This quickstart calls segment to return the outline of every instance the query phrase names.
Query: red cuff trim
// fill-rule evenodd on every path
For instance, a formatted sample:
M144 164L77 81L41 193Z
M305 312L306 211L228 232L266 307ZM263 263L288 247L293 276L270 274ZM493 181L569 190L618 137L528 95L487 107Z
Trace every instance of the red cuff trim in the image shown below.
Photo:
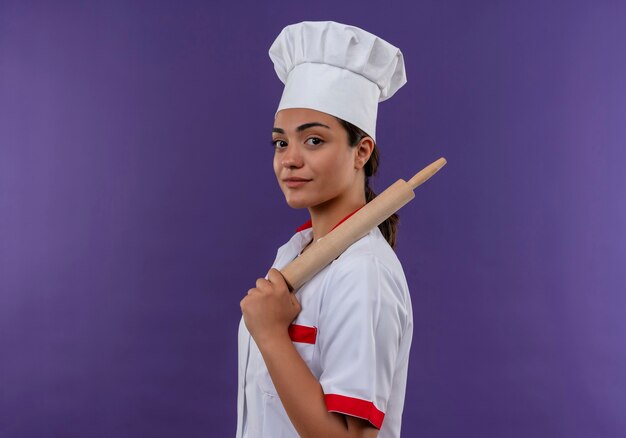
M304 326L304 325L291 324L288 328L288 332L290 337L293 342L298 342L311 344L315 344L316 340L317 328L315 327Z
M369 421L373 425L380 430L384 419L385 413L376 408L372 402L365 400L341 395L335 394L325 394L325 400L328 412L337 412L365 419Z

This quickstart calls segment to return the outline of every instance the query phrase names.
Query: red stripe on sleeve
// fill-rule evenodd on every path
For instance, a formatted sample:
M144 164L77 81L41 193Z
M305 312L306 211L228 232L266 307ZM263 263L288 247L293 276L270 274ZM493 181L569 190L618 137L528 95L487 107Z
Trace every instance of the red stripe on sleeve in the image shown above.
M365 400L341 395L335 394L325 394L325 400L328 412L337 412L365 419L367 420L378 429L381 429L385 414L374 406L372 402Z
M288 328L288 332L290 337L293 342L298 342L311 344L315 344L316 340L317 328L315 327L304 326L304 325L291 324Z

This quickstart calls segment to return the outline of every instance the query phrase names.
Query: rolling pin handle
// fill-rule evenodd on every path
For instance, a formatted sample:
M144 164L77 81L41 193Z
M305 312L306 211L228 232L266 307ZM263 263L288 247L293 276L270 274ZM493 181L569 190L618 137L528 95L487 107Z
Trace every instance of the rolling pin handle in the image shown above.
M431 177L444 166L447 162L445 158L441 156L441 158L432 163L428 166L419 172L408 181L408 183L414 191L419 185L420 185L426 181Z

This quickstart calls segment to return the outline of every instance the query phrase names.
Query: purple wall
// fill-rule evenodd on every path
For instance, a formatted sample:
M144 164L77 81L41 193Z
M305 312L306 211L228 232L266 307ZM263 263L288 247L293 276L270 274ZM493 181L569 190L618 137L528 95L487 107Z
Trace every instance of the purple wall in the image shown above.
M626 437L626 193L626 29L626 5L619 1L445 2L431 0L401 5L376 2L257 3L165 2L0 2L0 437L233 437L236 408L236 340L240 299L270 265L277 249L308 216L288 208L276 184L271 167L270 129L282 89L266 51L284 25L304 20L333 20L361 26L403 49L409 83L380 107L377 127L383 165L375 185L379 190L444 155L449 165L416 191L416 199L402 210L398 255L403 263L413 297L415 327L403 427L406 437Z

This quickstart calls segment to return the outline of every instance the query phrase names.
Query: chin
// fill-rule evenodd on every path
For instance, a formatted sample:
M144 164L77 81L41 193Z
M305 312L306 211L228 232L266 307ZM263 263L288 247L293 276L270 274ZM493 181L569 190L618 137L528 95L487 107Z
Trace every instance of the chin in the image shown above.
M294 209L298 209L307 208L311 206L311 202L306 202L306 200L301 199L285 197L285 199L287 203L290 207Z

